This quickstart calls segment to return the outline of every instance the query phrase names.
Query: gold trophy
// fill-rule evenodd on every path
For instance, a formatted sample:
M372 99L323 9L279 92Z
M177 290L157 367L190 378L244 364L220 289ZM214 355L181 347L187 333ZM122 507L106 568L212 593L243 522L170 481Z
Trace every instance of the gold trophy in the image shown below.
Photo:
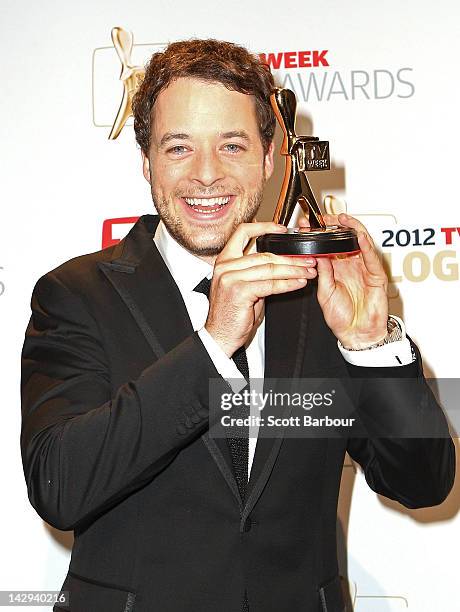
M133 47L133 34L120 27L114 27L111 32L111 35L113 43L122 65L120 79L123 83L123 96L108 139L113 140L117 138L130 116L132 116L132 100L136 92L143 80L145 75L145 68L142 66L133 65L131 59L131 55Z
M331 256L356 253L360 251L356 232L352 229L337 225L327 226L308 180L307 171L330 170L329 143L312 136L298 136L295 131L296 108L297 104L294 92L288 89L276 88L271 97L271 104L284 135L280 153L285 156L285 174L273 221L287 226L298 202L308 214L310 228L289 228L286 234L267 234L257 238L257 251L262 252L269 252L281 255L302 256L309 255L316 256Z

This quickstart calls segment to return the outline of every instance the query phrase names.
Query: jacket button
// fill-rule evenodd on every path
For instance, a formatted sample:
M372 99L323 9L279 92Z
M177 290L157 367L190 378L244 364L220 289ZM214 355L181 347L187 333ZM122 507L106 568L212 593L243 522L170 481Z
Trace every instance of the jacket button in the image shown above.
M245 532L249 532L250 531L252 526L252 522L250 518L247 518L245 521L243 528L244 533Z
M192 429L194 428L194 424L191 419L187 416L186 416L184 420L184 424L187 429Z

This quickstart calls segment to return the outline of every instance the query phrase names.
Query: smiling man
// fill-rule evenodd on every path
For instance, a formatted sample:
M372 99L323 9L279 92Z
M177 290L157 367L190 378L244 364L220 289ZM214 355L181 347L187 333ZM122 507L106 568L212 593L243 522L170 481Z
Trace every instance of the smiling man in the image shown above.
M157 210L170 235L189 251L210 261L221 251L239 224L253 221L261 202L265 180L271 175L273 167L273 148L271 144L265 152L260 135L253 101L250 96L227 89L223 84L207 83L193 78L181 78L171 83L159 96L156 102L149 152L144 155L144 175L151 185L153 198Z
M143 215L125 239L114 247L69 261L37 281L32 300L32 314L23 350L23 405L22 454L30 501L42 518L59 529L74 530L75 540L69 571L63 586L71 601L53 608L75 612L287 612L344 610L336 554L336 510L345 451L361 465L370 488L411 508L441 503L451 488L454 475L454 450L445 419L423 379L420 353L406 336L403 322L388 315L387 280L371 240L361 223L343 214L339 221L358 230L361 254L334 260L295 259L248 250L251 240L264 233L287 231L278 224L255 222L265 183L272 173L274 117L269 100L274 81L265 66L243 48L227 42L193 40L171 44L164 52L153 55L134 103L136 138L141 148L143 168L158 215ZM239 388L262 377L283 379L336 377L347 381L364 379L354 414L366 432L381 422L397 433L406 424L421 428L428 421L434 436L287 439L247 437L214 439L209 435L209 380L223 378Z

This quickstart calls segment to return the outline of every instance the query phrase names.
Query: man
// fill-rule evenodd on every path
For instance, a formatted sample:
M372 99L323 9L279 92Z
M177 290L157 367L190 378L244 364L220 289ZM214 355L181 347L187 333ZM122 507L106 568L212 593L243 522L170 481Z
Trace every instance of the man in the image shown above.
M257 59L235 44L212 41L189 41L172 44L152 57L134 105L135 129L158 217L145 215L118 246L72 260L41 278L34 291L31 317L24 348L22 453L30 501L44 520L60 529L74 529L75 543L63 590L70 591L70 606L56 604L55 611L222 612L338 611L343 609L336 557L336 506L345 451L360 463L371 488L410 507L439 504L448 494L454 478L454 451L443 415L424 383L419 355L397 322L396 333L388 334L387 280L366 230L353 218L342 215L339 222L358 230L362 255L336 260L296 260L247 250L251 239L264 233L286 231L276 224L255 222L265 182L272 173L274 118L268 101L273 78ZM381 420L396 425L429 420L439 435L435 438L381 438L262 439L218 440L208 435L208 381L213 378L253 378L333 377L365 380L356 412L366 428ZM194 289L212 275L209 297ZM413 379L416 395L407 393L406 379Z

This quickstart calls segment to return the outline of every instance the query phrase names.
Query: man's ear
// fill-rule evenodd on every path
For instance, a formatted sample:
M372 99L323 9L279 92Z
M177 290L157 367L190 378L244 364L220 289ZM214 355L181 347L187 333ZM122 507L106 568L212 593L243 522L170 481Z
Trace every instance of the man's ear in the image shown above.
M144 177L150 185L151 180L150 167L150 163L148 158L144 152L142 152L142 161L143 173Z
M273 172L274 168L274 142L272 141L264 158L264 169L265 179L268 180L271 176Z

